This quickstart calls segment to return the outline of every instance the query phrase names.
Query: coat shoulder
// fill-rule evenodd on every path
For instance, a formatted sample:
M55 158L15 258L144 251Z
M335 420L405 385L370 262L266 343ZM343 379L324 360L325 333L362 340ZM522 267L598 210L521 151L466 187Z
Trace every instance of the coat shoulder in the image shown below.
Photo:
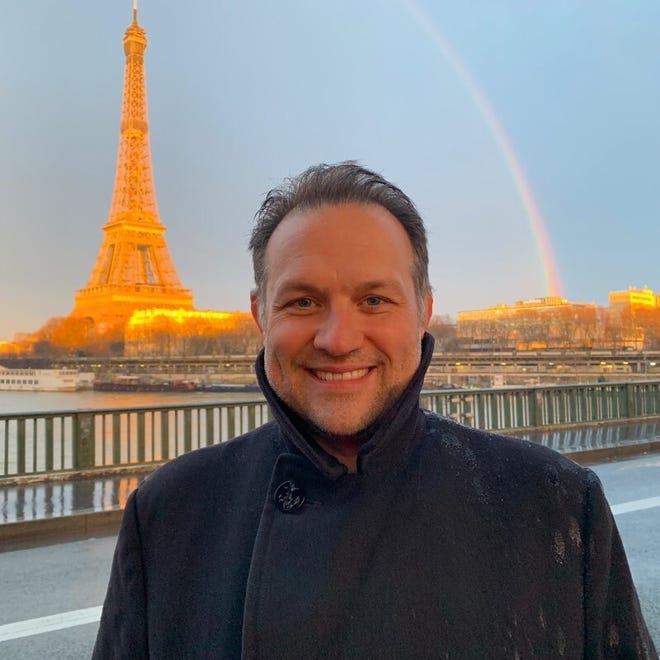
M532 481L539 477L551 483L561 481L583 486L600 485L599 479L591 470L580 465L553 449L525 439L468 427L436 414L424 411L426 426L425 440L435 451L440 453L448 460L466 464L470 467L502 478L509 477L516 481L522 479Z

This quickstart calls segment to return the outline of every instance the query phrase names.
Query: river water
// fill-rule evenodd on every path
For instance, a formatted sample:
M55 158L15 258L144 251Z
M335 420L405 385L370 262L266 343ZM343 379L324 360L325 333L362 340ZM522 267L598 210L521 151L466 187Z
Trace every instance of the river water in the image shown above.
M170 405L210 403L238 401L251 401L263 399L261 393L255 392L107 392L88 390L74 392L32 392L0 391L0 414L27 413L94 409L127 408L149 406L157 407Z

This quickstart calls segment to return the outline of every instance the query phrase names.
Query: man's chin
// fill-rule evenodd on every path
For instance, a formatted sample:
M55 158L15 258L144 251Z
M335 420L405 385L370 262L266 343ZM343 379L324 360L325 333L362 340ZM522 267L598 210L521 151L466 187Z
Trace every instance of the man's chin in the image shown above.
M319 406L309 406L305 409L299 405L300 414L304 418L321 433L329 439L335 439L339 442L343 439L353 439L367 430L383 416L395 400L395 396L391 396L386 399L380 400L371 400L369 405L364 405L365 401L345 400L339 405L334 405L324 402Z
M339 420L336 418L330 418L326 415L322 416L312 416L309 420L319 433L334 442L350 441L370 427L375 420L374 416L366 416L362 418L351 420Z

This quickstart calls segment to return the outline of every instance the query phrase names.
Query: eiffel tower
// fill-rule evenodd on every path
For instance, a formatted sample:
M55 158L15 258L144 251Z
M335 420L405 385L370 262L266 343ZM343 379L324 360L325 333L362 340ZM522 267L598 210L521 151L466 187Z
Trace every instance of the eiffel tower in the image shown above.
M77 291L71 317L91 319L96 329L100 333L123 326L135 310L152 308L192 310L193 306L192 290L182 287L164 236L166 228L160 221L155 192L149 142L144 60L144 54L147 44L146 31L137 23L137 0L133 0L133 21L124 33L123 45L126 58L119 145L113 195L108 220L103 227L104 237L86 287Z

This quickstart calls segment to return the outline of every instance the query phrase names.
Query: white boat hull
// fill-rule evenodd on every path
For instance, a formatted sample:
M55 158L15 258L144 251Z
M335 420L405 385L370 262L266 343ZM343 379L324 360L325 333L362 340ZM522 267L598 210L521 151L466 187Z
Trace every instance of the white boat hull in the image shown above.
M57 392L76 391L83 388L90 381L89 374L81 374L78 370L70 369L10 369L0 366L0 391L50 391Z

